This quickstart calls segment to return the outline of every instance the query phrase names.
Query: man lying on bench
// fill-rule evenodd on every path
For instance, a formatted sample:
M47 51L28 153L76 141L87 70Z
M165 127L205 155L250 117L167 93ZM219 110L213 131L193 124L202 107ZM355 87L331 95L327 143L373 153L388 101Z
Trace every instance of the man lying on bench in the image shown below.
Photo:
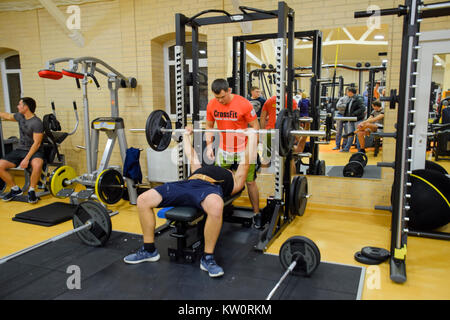
M137 200L137 205L143 236L143 245L136 252L125 257L124 262L134 264L148 261L151 262L158 261L160 256L154 244L156 222L153 208L175 206L188 206L197 208L204 211L207 216L204 228L204 252L200 260L200 269L208 272L210 277L218 277L223 275L224 271L214 260L214 250L222 225L224 203L223 198L240 192L244 187L250 164L256 163L257 151L257 134L250 128L244 133L249 137L244 157L235 173L230 170L215 166L207 166L203 167L191 143L192 127L188 126L183 136L183 148L190 164L191 176L186 180L167 183L149 190L139 196Z

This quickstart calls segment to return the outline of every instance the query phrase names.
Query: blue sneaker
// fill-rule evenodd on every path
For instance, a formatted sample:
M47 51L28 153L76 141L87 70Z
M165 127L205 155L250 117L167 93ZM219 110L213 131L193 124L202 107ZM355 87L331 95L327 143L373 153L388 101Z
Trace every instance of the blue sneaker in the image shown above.
M208 272L210 277L219 277L223 275L224 273L223 269L219 266L217 264L214 259L215 258L211 255L206 255L206 257L202 257L200 261L200 269L204 271Z
M36 195L35 191L33 190L29 191L28 192L28 203L29 203L33 204L38 202L39 198Z
M4 196L2 200L5 201L9 201L13 199L14 197L19 196L23 194L23 192L20 188L17 190L13 190L11 189L9 193Z
M143 246L142 246L134 253L127 256L123 259L125 263L132 264L136 264L144 262L155 262L159 260L160 256L157 250L155 248L155 251L151 253L145 250Z

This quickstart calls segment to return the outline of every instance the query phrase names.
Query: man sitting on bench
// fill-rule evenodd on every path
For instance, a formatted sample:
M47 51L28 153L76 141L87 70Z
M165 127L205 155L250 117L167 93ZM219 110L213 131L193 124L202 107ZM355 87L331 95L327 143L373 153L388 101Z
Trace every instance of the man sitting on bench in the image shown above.
M137 205L143 236L143 245L136 252L125 257L124 262L131 264L135 264L147 261L151 262L158 261L160 257L154 243L155 227L156 222L153 208L175 206L188 206L197 208L204 211L207 216L204 228L204 252L200 260L200 269L208 272L210 277L218 277L223 275L225 271L214 261L214 250L222 225L224 203L223 198L240 192L244 187L250 164L256 163L257 151L257 135L251 128L246 130L248 141L244 159L240 162L236 172L216 166L202 166L200 161L191 143L190 137L193 129L188 125L183 136L183 145L185 153L190 164L191 176L186 180L167 183L149 190L139 196L137 200Z

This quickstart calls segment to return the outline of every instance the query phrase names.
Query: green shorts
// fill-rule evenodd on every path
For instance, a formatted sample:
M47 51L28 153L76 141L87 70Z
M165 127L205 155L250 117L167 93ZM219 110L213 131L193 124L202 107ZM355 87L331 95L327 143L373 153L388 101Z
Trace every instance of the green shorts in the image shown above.
M232 153L224 151L220 149L218 149L216 160L216 165L226 169L230 169L234 171L236 170L241 158L241 157L245 153ZM256 169L256 164L250 164L246 180L246 182L251 182L255 181L257 176Z

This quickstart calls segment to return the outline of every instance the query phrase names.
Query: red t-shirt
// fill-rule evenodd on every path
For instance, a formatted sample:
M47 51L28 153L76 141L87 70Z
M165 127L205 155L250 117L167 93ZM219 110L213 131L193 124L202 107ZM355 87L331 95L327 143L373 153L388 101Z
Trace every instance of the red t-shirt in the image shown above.
M244 129L248 128L248 123L258 118L251 103L246 99L239 95L233 94L233 98L229 104L225 105L222 104L215 98L209 101L207 108L206 120L209 121L217 122L217 128L221 130L228 129ZM246 140L246 135L241 133L228 133L222 132L221 134L220 149L230 152L240 152L245 150Z
M275 129L276 119L276 96L273 96L267 100L264 105L262 109L262 111L266 111L268 116L268 122L267 120L265 129ZM293 98L293 110L297 109L298 107L297 103ZM286 98L285 107L287 107L287 96Z

